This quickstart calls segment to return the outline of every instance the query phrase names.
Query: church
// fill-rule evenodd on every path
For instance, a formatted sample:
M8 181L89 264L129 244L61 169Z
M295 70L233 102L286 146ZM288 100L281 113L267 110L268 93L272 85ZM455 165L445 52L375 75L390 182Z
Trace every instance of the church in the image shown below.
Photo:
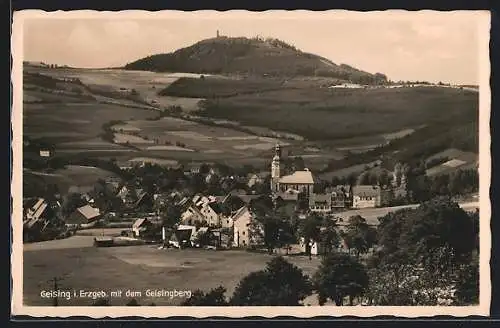
M281 146L278 143L275 148L275 154L272 160L271 169L271 191L276 194L288 192L302 193L307 196L311 195L313 192L315 181L311 172L306 168L300 171L296 171L291 174L283 174Z

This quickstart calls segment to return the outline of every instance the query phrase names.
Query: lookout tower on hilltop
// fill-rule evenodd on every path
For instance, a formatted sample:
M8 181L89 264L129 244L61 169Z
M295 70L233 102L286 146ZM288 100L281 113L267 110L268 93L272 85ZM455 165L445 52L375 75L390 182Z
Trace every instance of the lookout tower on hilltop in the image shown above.
M216 33L216 37L219 38L220 36L219 30L217 30Z

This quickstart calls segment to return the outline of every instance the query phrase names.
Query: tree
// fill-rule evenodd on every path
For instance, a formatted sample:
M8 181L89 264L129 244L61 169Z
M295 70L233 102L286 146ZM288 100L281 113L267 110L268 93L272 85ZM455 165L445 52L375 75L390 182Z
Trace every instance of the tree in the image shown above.
M267 263L266 269L251 273L242 279L236 288L234 293L230 301L230 305L241 306L250 306L254 305L261 306L295 306L300 305L300 302L312 293L312 286L307 276L303 274L302 270L294 265L288 262L281 257L275 257Z
M476 244L476 232L473 219L462 209L454 202L449 198L437 198L422 204L405 220L399 242L399 247L401 251L406 251L408 256L414 259L417 263L424 264L427 270L434 272L443 272L454 268L451 268L460 263L468 263L475 248ZM445 267L441 267L442 262L437 266L432 262L427 260L435 258L435 254L447 249L448 265Z
M170 229L174 227L179 221L181 216L181 212L179 208L178 207L171 204L167 204L166 206L160 209L160 213L162 220L162 225L168 229Z
M458 305L465 305L478 304L479 300L479 268L478 263L472 263L462 267L458 275L455 296L455 303Z
M223 213L226 215L230 215L232 212L237 210L244 206L246 204L238 197L233 195L229 195L225 202L223 204Z
M370 270L370 282L369 287L365 294L368 299L370 305L391 306L433 306L446 304L450 305L453 293L451 289L450 280L444 280L437 277L432 274L413 265L399 265L401 266L390 268L384 265Z
M378 184L383 186L385 185L389 185L391 181L390 182L391 178L388 173L387 170L383 169L378 176Z
M128 302L127 302L126 306L140 306L140 305L136 299L132 299Z
M67 195L63 201L62 208L61 210L64 217L68 216L72 213L78 208L85 205L86 202L84 200L81 194L77 193L71 193Z
M332 253L323 258L321 264L318 269L313 278L314 286L318 293L318 299L321 306L329 299L335 302L336 306L342 306L344 302L344 298L348 296L350 305L352 305L355 297L361 296L368 287L369 281L368 275L365 267L354 258L346 254L336 253Z
M202 292L204 291L198 290L194 291L190 298L189 298L182 303L183 306L227 306L228 304L225 296L226 290L224 287L220 286L211 290L207 293Z
M96 300L91 304L94 306L111 306L109 299L101 298Z
M310 243L316 242L320 240L320 228L322 223L322 219L318 216L314 215L308 217L303 223L301 228L299 229L302 238L304 238L304 243L306 247L306 252L311 260L311 247Z
M325 220L325 221L320 229L320 234L319 238L325 247L325 251L327 254L332 252L336 248L337 248L340 242L340 237L337 231L337 224L335 220Z
M474 279L462 278L467 276L463 268L474 262L474 254L477 250L478 240L478 222L474 214L467 214L455 203L448 198L436 198L421 205L416 209L408 209L391 213L380 219L381 223L378 228L379 244L382 250L372 257L373 266L376 270L370 276L374 278L371 285L372 297L375 303L381 305L437 305L440 299L450 299L450 290L453 286L453 281L457 281L460 286L466 279L475 284ZM463 289L474 289L470 286Z
M290 219L291 218L283 218L279 220L278 238L280 246L285 247L286 249L286 254L288 255L290 247L292 243L296 242L295 233L296 232L295 227L295 223L294 218Z
M349 218L349 219L346 231L343 237L349 249L354 248L356 251L356 257L359 258L360 253L367 253L370 248L375 244L376 240L376 230L368 225L363 217L357 215Z

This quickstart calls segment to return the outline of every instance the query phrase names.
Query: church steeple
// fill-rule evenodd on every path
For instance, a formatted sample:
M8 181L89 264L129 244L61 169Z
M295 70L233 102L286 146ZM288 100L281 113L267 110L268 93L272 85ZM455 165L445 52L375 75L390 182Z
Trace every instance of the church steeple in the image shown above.
M278 181L280 177L281 171L280 173L281 163L281 149L279 144L277 144L275 148L275 154L272 160L271 169L271 189L273 192L278 190L277 189L278 185Z

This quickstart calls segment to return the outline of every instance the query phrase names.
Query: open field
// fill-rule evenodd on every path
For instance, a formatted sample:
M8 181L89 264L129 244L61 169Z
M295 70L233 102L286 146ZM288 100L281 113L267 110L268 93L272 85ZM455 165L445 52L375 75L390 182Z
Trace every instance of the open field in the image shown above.
M431 167L426 170L426 175L431 176L435 176L443 174L447 174L459 170L473 169L478 166L479 158L477 154L471 152L467 152L459 150L454 148L450 148L436 154L427 158L426 163L430 163L433 161L440 160L443 162Z
M295 133L311 139L321 139L332 138L343 139L357 136L386 135L395 132L438 121L446 122L467 112L477 113L478 103L478 93L461 90L427 87L392 89L387 88L346 90L321 88L284 88L270 91L266 89L264 79L262 90L211 99L210 85L203 89L199 88L199 81L186 79L183 84L183 89L189 90L189 83L193 83L193 89L205 92L208 99L203 105L203 115L240 122L244 125L251 125L268 127L273 129ZM232 90L230 82L225 82L227 90ZM177 92L175 85L171 85L167 90L171 88ZM203 82L208 83L208 79Z
M164 117L157 120L132 120L112 126L112 130L118 132L114 135L122 137L121 143L127 141L131 144L142 149L145 157L174 160L183 160L190 159L194 161L201 161L206 160L233 163L248 158L251 164L267 162L272 155L272 150L278 141L283 146L289 145L294 148L294 153L307 155L306 146L297 141L254 135L227 127L207 125L196 122L170 117ZM324 162L339 155L328 150L315 149L313 161Z
M161 108L166 108L172 105L178 105L187 111L196 110L199 99L177 97L173 98L164 98L157 95L159 91L182 77L199 77L199 74L179 73L158 73L143 71L131 71L115 69L105 69L101 70L95 69L58 69L30 68L33 70L58 78L77 78L91 89L95 93L104 92L104 94L115 94L124 93L132 89L136 90L145 103Z
M126 161L136 157L185 162L219 162L235 166L247 164L258 166L268 165L274 145L278 141L292 151L294 156L303 156L307 167L319 171L333 161L341 159L350 153L362 153L418 131L423 124L477 119L477 94L459 89L422 87L417 88L344 90L325 88L328 79L309 77L284 79L270 78L254 78L240 79L232 77L206 76L202 80L198 74L175 74L117 70L55 69L30 67L29 70L62 79L73 78L81 82L55 82L50 80L42 82L57 88L48 92L38 90L25 90L25 95L33 100L46 97L43 103L25 103L24 120L25 136L44 139L56 144L57 153L65 156L115 158ZM180 102L189 102L187 106L181 105L185 118L165 117L158 119L158 113L152 106L161 109ZM102 140L102 125L112 120L123 121L113 127L121 145ZM186 115L198 107L198 100L207 98L203 106L204 112ZM129 100L130 90L135 90L138 94L136 101ZM167 94L174 89L178 98L172 95L158 96L160 90ZM305 138L314 140L315 153L305 150L313 144ZM81 94L71 95L67 92L79 87ZM144 109L148 103L150 110ZM209 99L215 95L220 98Z
M78 142L77 148L86 147L85 142L86 140L90 149L96 144L96 138L103 132L102 128L102 124L108 121L115 120L143 119L150 117L155 117L157 113L151 110L144 110L128 107L113 105L94 103L79 104L71 103L62 103L60 104L25 104L23 112L23 131L24 135L32 138L42 138L50 142L57 144L63 144L62 149L72 149L71 142ZM110 144L109 149L116 149L115 145ZM101 150L102 144L99 146Z
M25 189L38 184L42 185L55 184L58 186L60 192L65 193L72 187L93 187L95 183L98 179L104 179L109 177L117 176L109 171L93 167L89 167L68 165L66 168L57 170L52 173L45 173L27 170L24 170L23 175L23 184L25 185Z
M143 297L135 297L140 304L147 305L153 302L157 305L177 305L184 299L164 297L153 298L144 296L146 289L185 290L207 290L222 285L231 293L239 281L249 273L264 268L271 255L251 253L243 251L165 250L160 250L153 246L130 246L126 247L94 248L87 247L45 250L24 251L24 302L28 305L50 306L52 299L41 299L40 290L48 290L51 286L48 280L55 276L64 278L60 288L70 290L106 291L131 289L137 291L142 291ZM310 260L306 257L289 257L288 260L299 266L309 275L313 274L319 263L318 259ZM58 305L91 305L93 300L73 298L69 300L61 299ZM124 298L111 299L111 305L125 305L130 299ZM81 238L94 238L92 237L77 237Z

